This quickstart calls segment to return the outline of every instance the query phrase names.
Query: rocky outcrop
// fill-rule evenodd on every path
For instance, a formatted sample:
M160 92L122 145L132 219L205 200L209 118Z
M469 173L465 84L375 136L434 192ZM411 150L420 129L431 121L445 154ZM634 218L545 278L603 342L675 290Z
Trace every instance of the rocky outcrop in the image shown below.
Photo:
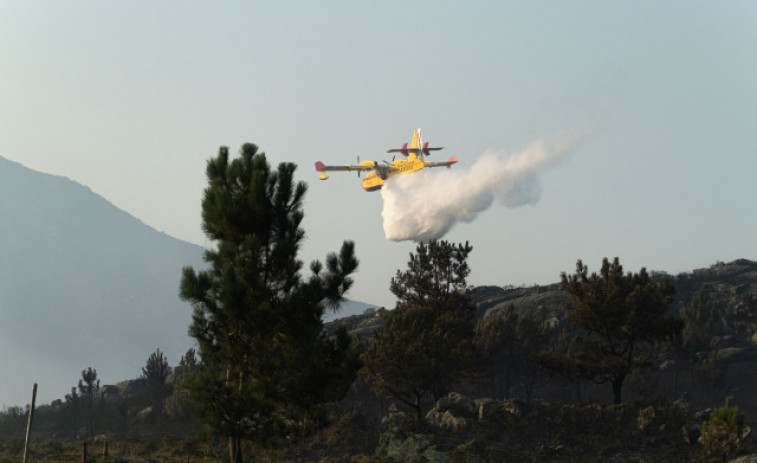
M750 455L745 455L729 461L728 463L757 463L757 454L754 454Z
M710 410L689 411L690 405L682 400L675 403L628 403L617 405L565 405L540 402L501 401L489 398L473 399L458 393L452 393L434 404L427 414L425 423L419 428L412 427L412 417L399 412L387 420L376 455L396 462L509 461L570 461L576 459L589 462L610 461L691 461L703 451L698 441L702 423L710 415ZM412 429L423 429L421 433Z
M469 427L472 421L476 418L477 412L477 406L475 402L461 394L452 392L445 397L439 400L426 415L426 421L433 426L445 429L450 429L454 431L459 431Z
M517 400L500 401L489 398L471 399L461 394L453 392L447 396L437 401L426 415L426 422L433 427L455 431L459 431L469 428L474 422L483 425L489 425L500 424L513 417L521 416L528 407L524 402Z

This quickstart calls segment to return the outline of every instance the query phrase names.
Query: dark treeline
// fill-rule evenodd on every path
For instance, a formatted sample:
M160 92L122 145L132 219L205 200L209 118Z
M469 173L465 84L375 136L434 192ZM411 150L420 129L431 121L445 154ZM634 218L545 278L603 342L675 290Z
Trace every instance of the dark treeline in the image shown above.
M63 399L54 400L51 404L37 405L35 410L34 435L36 439L71 441L103 439L118 440L153 436L157 438L166 434L189 435L198 431L199 423L192 415L189 394L186 385L196 366L197 360L194 349L189 349L172 369L161 351L157 349L146 361L142 375L136 379L124 381L116 385L100 385L96 368L88 367L81 372L81 379ZM28 406L12 406L0 413L0 435L3 440L23 439L28 415Z
M575 358L583 343L581 328L574 326L569 315L570 298L563 287L516 288L469 288L463 292L455 285L451 294L466 294L474 305L460 315L473 329L467 334L456 330L457 335L470 340L449 344L461 347L446 357L447 364L435 363L442 370L430 376L427 361L434 352L419 353L412 347L415 339L421 348L438 353L440 343L433 342L422 332L425 325L408 322L411 295L400 294L403 305L396 311L380 311L335 322L325 328L366 319L384 320L377 339L382 340L397 322L413 330L399 330L401 345L387 346L383 358L365 354L364 374L357 379L340 407L343 411L362 407L365 414L384 414L390 401L418 416L429 410L435 401L452 389L474 396L529 402L543 400L566 403L612 403L612 388L599 378L582 376L577 365L548 368L549 357L557 353ZM669 277L676 295L666 311L682 323L679 331L645 344L622 389L624 400L663 399L671 401L682 399L692 406L704 408L722 404L727 396L734 395L740 408L752 414L757 407L746 392L754 379L754 350L752 336L757 330L757 298L741 278L747 268L757 272L757 263L738 261L731 264L717 264L706 270ZM85 367L78 382L64 398L36 408L35 439L73 441L106 438L112 440L135 438L157 439L164 435L192 436L203 428L192 412L192 401L188 383L200 360L192 348L172 368L159 348L145 360L142 377L113 385L100 385L96 368ZM429 393L408 401L399 389L384 390L381 381L391 376L377 377L376 364L383 362L384 375L396 374L408 379L434 378L435 383L428 386ZM12 406L0 412L0 434L3 440L23 439L29 407ZM667 275L654 271L649 280L662 281ZM407 270L392 281L409 278ZM508 300L491 307L492 300ZM421 244L421 253L427 253L429 248ZM399 385L399 378L392 378L393 385ZM455 246L442 242L433 246ZM391 371L401 364L403 371ZM372 342L372 351L380 345ZM718 285L711 284L717 275ZM371 342L374 333L365 340Z

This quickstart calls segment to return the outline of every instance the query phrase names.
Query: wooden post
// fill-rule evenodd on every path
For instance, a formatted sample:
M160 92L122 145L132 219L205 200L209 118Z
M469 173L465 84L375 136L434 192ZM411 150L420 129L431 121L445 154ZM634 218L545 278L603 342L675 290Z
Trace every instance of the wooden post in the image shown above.
M30 437L33 421L33 417L36 399L37 387L37 383L34 383L33 388L32 398L29 410L28 420L25 441L23 460L23 463L27 463L28 449L30 441Z
M108 441L106 441L104 442L103 457L107 459L108 457Z
M82 442L82 463L86 463L87 459L87 442Z

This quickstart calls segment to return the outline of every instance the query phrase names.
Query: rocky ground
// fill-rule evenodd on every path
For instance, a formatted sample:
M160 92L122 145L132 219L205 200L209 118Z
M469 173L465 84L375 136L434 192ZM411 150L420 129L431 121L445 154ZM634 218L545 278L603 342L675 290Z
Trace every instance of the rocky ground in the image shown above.
M341 442L351 442L351 449L336 445L323 454L334 461L432 462L437 463L464 462L674 462L725 461L720 454L714 460L707 456L698 440L702 424L710 415L710 409L694 411L683 401L671 404L649 402L614 405L561 405L542 402L529 405L520 401L497 401L490 399L472 399L453 393L435 404L426 416L426 421L420 428L412 426L410 416L400 412L388 416L376 429L357 415L353 415L330 431L331 435L341 435ZM747 425L739 439L738 450L725 456L729 459L747 455L755 448L755 439ZM365 437L375 432L379 437L377 442Z

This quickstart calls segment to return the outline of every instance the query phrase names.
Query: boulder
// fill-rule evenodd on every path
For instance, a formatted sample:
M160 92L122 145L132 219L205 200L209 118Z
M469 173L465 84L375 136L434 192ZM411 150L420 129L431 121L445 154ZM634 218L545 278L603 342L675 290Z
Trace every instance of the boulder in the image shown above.
M128 380L117 383L115 387L117 387L121 396L125 398L133 397L142 394L147 393L147 385L146 380L142 379L136 379L134 380Z
M482 399L477 399L475 402L478 408L478 413L477 418L480 423L492 423L501 421L505 418L505 413L503 403L490 398L486 398Z
M736 360L734 359L746 349L743 348L729 347L721 349L717 352L717 357L719 361L723 362L727 362L730 360Z
M750 455L745 455L729 461L728 463L757 463L757 454L754 454Z
M447 410L442 416L439 423L439 427L443 429L448 429L456 432L468 428L470 424L470 420L466 418L453 415L450 410Z
M409 435L403 439L400 435L390 430L380 435L379 444L375 452L378 457L385 457L396 462L406 462L425 461L437 463L448 463L449 459L447 454L437 450L435 445L431 445L426 435L420 434L413 434Z
M105 385L100 387L97 391L99 397L105 400L110 400L118 398L120 395L120 391L118 387L113 385Z
M522 416L526 411L528 407L528 404L520 400L516 399L512 399L503 402L504 411L514 416Z
M152 414L152 407L146 407L138 412L135 418L136 423L137 422L142 423L148 422L148 420Z
M645 432L651 426L654 421L655 417L655 411L654 407L650 405L650 406L640 409L637 416L637 425L640 431Z
M475 401L466 397L461 394L453 392L436 402L426 415L427 422L433 426L444 428L457 430L466 428L478 415L478 407Z
M461 394L455 392L451 392L445 397L436 402L432 408L432 411L437 412L442 412L450 411L453 415L468 418L474 418L478 412L478 408L473 400Z

